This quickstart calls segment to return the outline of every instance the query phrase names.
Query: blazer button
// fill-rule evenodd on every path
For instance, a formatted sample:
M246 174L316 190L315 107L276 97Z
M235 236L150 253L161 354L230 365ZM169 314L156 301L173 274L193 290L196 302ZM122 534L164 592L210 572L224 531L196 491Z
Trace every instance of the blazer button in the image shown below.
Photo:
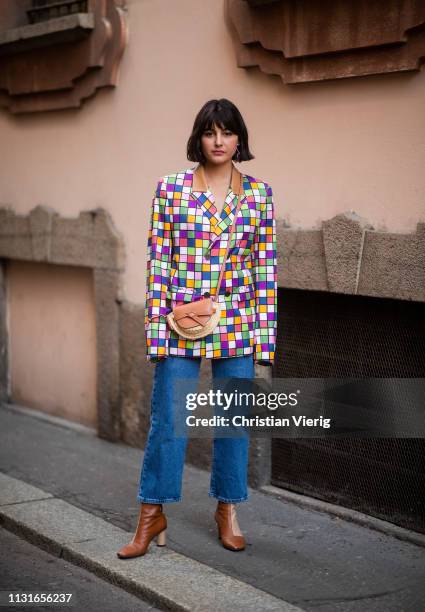
M225 296L228 297L231 295L231 292L227 290L225 293Z
M206 291L206 293L205 291L203 295L205 295L203 296L207 298L210 297L210 292Z

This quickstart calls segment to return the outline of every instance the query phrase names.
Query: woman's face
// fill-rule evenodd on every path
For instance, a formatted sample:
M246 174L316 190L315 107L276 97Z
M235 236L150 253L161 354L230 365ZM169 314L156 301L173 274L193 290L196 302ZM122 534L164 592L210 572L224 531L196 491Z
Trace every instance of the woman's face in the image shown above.
M210 130L204 131L201 140L202 150L207 162L217 165L229 162L232 158L236 151L236 147L238 143L238 135L227 129L222 129L214 123Z

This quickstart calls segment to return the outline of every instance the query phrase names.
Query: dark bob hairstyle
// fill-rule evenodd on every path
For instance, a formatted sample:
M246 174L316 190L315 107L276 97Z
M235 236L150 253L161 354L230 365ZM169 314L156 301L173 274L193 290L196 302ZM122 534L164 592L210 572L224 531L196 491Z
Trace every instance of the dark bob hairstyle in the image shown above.
M191 135L187 144L187 156L188 160L197 162L204 164L206 159L202 151L201 137L205 131L211 129L214 123L222 129L227 129L238 135L239 143L238 142L239 156L237 150L232 159L238 162L250 160L254 158L249 149L248 142L248 134L247 129L241 114L236 106L227 99L223 98L218 100L214 99L206 102L196 116Z

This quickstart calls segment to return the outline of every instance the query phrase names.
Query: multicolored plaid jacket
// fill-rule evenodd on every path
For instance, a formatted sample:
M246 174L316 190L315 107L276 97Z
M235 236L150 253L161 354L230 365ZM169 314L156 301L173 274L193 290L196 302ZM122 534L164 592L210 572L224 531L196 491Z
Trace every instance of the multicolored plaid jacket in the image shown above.
M217 207L213 195L204 183L198 166L159 179L152 203L147 251L145 325L147 359L171 355L213 358L240 356L253 353L256 362L273 363L275 354L277 315L276 227L272 190L268 184L243 174L243 193L221 286L218 295L218 301L224 304L219 324L211 334L196 340L183 339L168 327L165 315L170 312L173 304L180 304L201 298L205 292L214 294L237 203L237 194L241 173L233 167L233 178L221 213Z

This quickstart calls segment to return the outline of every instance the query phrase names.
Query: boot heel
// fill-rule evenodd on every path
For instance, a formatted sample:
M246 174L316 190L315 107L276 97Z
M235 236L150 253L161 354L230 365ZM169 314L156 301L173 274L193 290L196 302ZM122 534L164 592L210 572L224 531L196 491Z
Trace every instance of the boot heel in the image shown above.
M216 512L214 517L217 523L218 529L218 538L221 542L224 548L234 551L244 550L246 545L245 540L240 530L237 520L234 505L235 504L219 501Z
M158 534L157 539L157 546L165 546L166 544L166 529L164 530Z

